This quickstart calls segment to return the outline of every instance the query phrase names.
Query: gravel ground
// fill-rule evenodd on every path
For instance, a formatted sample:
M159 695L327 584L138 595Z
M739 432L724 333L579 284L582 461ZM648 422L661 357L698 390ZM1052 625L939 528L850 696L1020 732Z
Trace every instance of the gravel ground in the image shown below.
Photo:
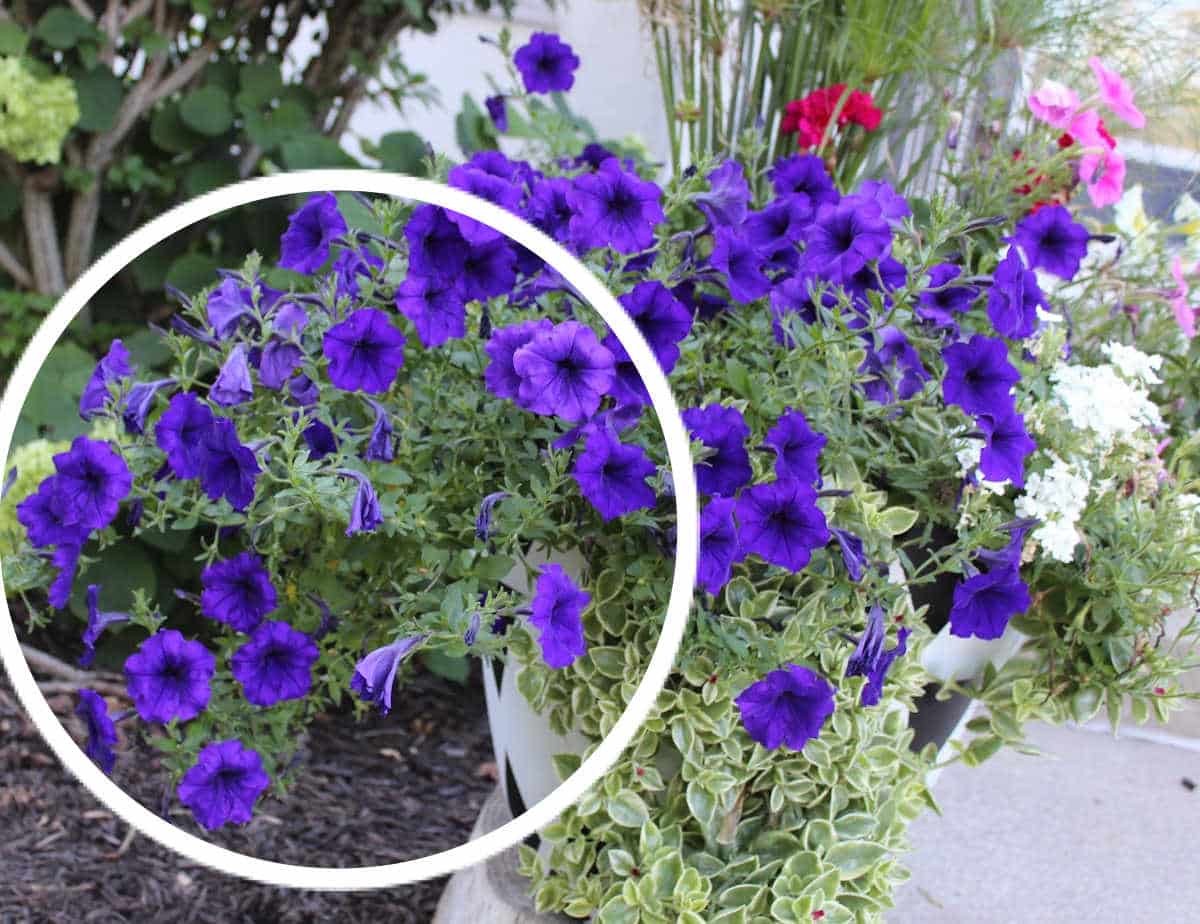
M23 922L212 922L216 924L317 922L405 924L430 921L445 880L430 881L383 892L348 894L292 891L234 879L187 862L132 831L82 788L47 749L0 671L0 924ZM176 825L236 851L283 862L338 867L381 864L420 857L464 842L495 780L490 740L478 677L466 688L424 673L397 693L391 715L356 724L350 716L326 715L314 724L302 754L303 769L286 799L261 801L253 822L207 835L175 799L167 801L169 816ZM124 734L114 779L147 806L162 810L165 778L151 749L125 743ZM51 706L80 737L71 694L50 695ZM114 711L128 705L109 697Z

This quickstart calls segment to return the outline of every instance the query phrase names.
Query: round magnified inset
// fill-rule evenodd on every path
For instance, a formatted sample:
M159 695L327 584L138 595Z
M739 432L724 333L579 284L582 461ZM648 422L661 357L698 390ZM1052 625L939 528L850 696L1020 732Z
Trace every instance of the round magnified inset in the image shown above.
M168 212L119 243L68 290L34 337L0 404L0 458L8 458L20 412L43 363L70 322L117 273L151 247L217 213L279 196L316 193L292 228L291 253L282 262L302 270L306 261L325 262L330 241L345 233L332 192L370 193L437 206L454 214L464 237L477 238L482 261L496 232L547 264L613 331L643 385L663 431L677 523L670 597L656 648L624 712L606 737L561 785L513 820L459 847L407 862L347 869L290 865L234 852L177 827L124 792L74 742L43 697L23 657L6 597L0 627L0 654L23 704L56 754L91 792L138 831L192 860L233 875L296 888L336 890L383 888L447 874L516 844L551 822L613 765L648 714L668 674L685 626L696 575L699 519L688 436L662 370L632 320L589 270L541 232L495 205L430 181L373 171L322 170L256 179L207 194ZM165 477L198 477L205 497L236 512L257 489L258 453L286 453L290 446L243 444L232 422L204 425L212 405L235 408L250 380L249 368L279 379L279 388L296 389L297 416L276 439L309 442L310 459L316 442L338 434L308 431L301 360L289 347L302 310L264 325L263 300L272 294L256 290L253 276L233 274L218 304L219 324L238 325L243 312L259 324L254 340L230 351L208 385L207 405L172 399ZM296 692L288 685L304 672L287 668L311 658L311 649L282 621L268 619L275 588L263 589L261 565L251 554L217 558L209 549L204 591L225 599L219 611L246 639L219 654L238 662L232 673L249 699L276 702ZM365 396L387 390L403 359L399 331L381 311L351 307L323 320L321 350L334 385ZM214 653L166 627L151 632L134 666L144 677L130 685L135 704L163 721L183 721L202 708ZM524 379L539 383L513 399L585 423L594 413L588 366L603 349L582 323L567 320L521 359L521 364L569 364L581 387L559 390L552 369L527 370ZM105 440L83 438L63 463L75 480L77 505L60 518L65 526L89 531L112 522L111 508L127 495L119 489L132 473ZM235 739L205 746L188 787L194 811L236 821L241 807L222 803L231 781L251 792L261 781L257 763ZM577 638L557 630L556 615L582 602L569 570L544 564L534 569L546 612L524 612L526 618L540 621L542 649L549 664L579 656ZM380 646L358 662L354 692L384 706L394 666L427 640L418 633ZM169 381L139 382L139 392L122 394L125 429L135 433L144 423L139 414L170 390L178 396L197 372L182 361ZM336 475L353 489L346 531L368 531L379 523L379 492L360 469L350 464ZM414 322L420 340L431 344L447 333L434 291L399 291L396 306ZM359 270L351 246L336 274L337 284L353 289ZM205 459L222 458L199 473L189 472L197 439L205 440ZM184 332L200 341L214 336L211 292L207 327ZM435 576L454 566L436 557L419 565ZM578 437L603 441L612 428L594 425ZM111 394L102 374L95 399L102 405ZM297 506L326 501L298 490ZM296 486L280 478L269 490L297 491ZM195 674L196 686L162 679ZM112 356L114 379L122 377L120 352ZM364 451L387 453L385 432L377 445ZM334 292L327 297L345 308L353 303ZM489 269L477 266L462 270L486 276ZM357 258L370 264L371 250L366 247ZM437 228L429 228L431 248L436 249ZM445 213L429 209L425 214L444 221ZM274 509L286 518L287 498ZM468 617L465 633L479 632ZM356 240L369 244L371 231Z

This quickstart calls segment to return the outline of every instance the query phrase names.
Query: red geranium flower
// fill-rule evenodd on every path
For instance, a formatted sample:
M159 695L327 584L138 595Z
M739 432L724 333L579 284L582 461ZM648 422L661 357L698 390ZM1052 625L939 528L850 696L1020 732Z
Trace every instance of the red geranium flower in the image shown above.
M785 134L797 133L799 148L806 149L819 145L825 134L839 102L846 91L846 84L837 84L815 90L801 99L791 101L786 104L780 130ZM883 112L876 106L870 94L860 90L851 90L837 116L836 124L840 127L853 123L859 125L869 132L879 127Z

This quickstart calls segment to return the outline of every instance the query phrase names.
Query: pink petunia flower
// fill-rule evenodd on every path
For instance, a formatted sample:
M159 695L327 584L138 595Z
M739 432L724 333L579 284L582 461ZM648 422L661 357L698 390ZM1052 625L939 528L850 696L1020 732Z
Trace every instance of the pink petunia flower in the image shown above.
M1098 57L1093 56L1087 60L1099 84L1100 96L1105 105L1116 115L1132 127L1139 129L1145 127L1145 117L1134 103L1132 89L1119 74L1106 68Z
M1116 151L1116 141L1105 129L1102 120L1094 110L1079 112L1070 123L1069 134L1080 144L1084 151L1078 163L1078 173L1080 180L1086 184L1090 200L1097 207L1103 207L1118 202L1122 195L1126 171L1126 163L1124 157Z
M1188 304L1189 287L1185 278L1181 257L1176 255L1172 262L1171 272L1176 284L1176 288L1169 299L1177 322L1186 337L1190 339L1196 336L1196 325L1197 319L1200 314L1200 308L1194 308ZM1196 268L1200 271L1200 263Z
M1028 97L1028 104L1036 118L1058 129L1066 128L1078 111L1080 103L1078 95L1070 88L1056 81L1046 80L1039 89Z

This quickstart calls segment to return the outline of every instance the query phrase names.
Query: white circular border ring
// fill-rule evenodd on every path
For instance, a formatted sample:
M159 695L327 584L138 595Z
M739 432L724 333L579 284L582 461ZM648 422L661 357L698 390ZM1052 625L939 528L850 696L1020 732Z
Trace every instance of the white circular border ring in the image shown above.
M183 831L133 799L87 758L46 703L22 654L0 575L0 657L23 705L60 761L107 807L141 833L189 859L228 874L269 884L311 890L354 890L381 889L449 874L515 845L550 823L578 799L616 762L652 708L668 676L684 632L696 578L699 538L697 491L689 450L690 441L668 382L640 332L610 292L576 258L532 225L491 203L432 181L382 171L341 169L301 171L253 179L207 193L170 210L122 240L93 265L68 289L36 332L14 372L0 405L0 459L7 459L18 416L38 371L69 323L102 286L139 255L176 232L218 213L269 198L324 191L363 192L398 197L441 206L485 223L532 251L557 270L600 315L621 340L645 383L664 434L674 482L677 518L676 557L670 598L661 634L642 681L615 726L578 769L545 799L501 827L458 847L407 862L346 869L292 865L245 856Z

